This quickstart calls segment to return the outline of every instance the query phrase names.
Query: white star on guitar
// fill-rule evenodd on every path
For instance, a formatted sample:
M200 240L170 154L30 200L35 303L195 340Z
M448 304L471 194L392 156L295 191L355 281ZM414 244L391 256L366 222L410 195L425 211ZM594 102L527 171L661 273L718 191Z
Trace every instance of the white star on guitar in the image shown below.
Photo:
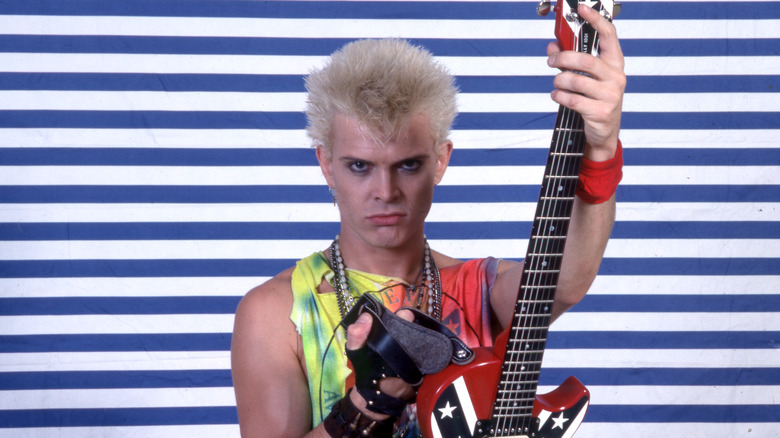
M558 418L553 418L554 424L551 429L556 429L554 428L559 427L564 430L564 423L570 419L564 417L563 412L561 412Z
M449 400L445 407L440 409L438 409L442 414L441 419L443 419L446 417L454 418L452 414L452 413L456 408L457 410L457 406L450 406Z

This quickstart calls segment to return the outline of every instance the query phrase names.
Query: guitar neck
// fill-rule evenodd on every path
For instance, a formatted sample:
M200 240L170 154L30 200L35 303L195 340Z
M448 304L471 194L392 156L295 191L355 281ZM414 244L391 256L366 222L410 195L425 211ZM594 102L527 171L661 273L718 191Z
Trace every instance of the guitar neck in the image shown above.
M563 256L585 144L584 124L581 115L561 105L558 112L527 250L518 296L503 356L502 368L491 418L497 431L531 430L532 415L538 382ZM557 17L555 33L562 50L570 50L598 55L598 35L590 24L581 20L577 13L577 7L581 0L558 0L555 9ZM611 18L614 4L611 0L603 0L597 3L601 12Z
M493 418L497 423L503 418L531 417L552 310L575 193L585 142L581 115L564 107L560 107L547 160L528 247L519 291L505 352L501 376L493 411Z

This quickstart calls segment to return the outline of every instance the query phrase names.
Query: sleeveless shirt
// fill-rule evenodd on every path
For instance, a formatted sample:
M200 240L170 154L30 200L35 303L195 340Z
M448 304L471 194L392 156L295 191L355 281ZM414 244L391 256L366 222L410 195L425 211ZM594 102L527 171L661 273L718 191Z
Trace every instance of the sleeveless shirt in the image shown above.
M345 329L336 329L341 319L336 293L319 293L318 289L324 279L332 286L335 275L323 253L317 252L297 262L291 282L294 299L291 318L301 336L311 399L313 428L319 424L329 412L334 403L345 396L354 381L345 354ZM472 260L440 269L442 292L442 322L471 347L492 346L490 292L496 277L499 260L494 258ZM416 300L407 297L408 284L400 279L358 271L347 268L347 278L353 295L369 293L380 299L387 308L394 312L402 307L416 304ZM410 429L409 424L398 429ZM411 434L398 436L417 436Z

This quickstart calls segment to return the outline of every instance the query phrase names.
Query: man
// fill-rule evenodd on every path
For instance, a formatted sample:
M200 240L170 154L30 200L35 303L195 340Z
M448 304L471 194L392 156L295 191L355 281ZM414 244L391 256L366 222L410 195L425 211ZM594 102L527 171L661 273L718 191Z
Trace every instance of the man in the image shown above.
M332 56L329 65L307 77L309 134L313 138L320 166L339 206L342 230L328 249L314 254L249 292L237 308L232 349L232 366L241 432L243 437L321 437L364 434L374 436L416 436L414 403L414 389L396 377L379 380L378 388L403 408L391 414L375 412L359 392L351 388L355 379L344 353L358 351L365 343L372 322L366 313L347 329L347 336L336 326L360 294L372 291L391 312L407 305L449 322L458 321L457 334L471 346L490 345L497 329L510 324L523 264L489 258L462 262L429 249L423 231L435 187L446 171L453 145L446 137L456 112L453 79L425 51L397 40L354 42ZM618 135L624 86L623 58L613 25L584 5L578 12L600 32L600 57L560 50L556 42L548 46L548 66L564 70L554 80L553 100L580 113L585 121L586 157L596 167L607 168L614 183L602 194L577 192L552 318L556 318L583 298L595 277L614 221L614 187L619 179ZM398 312L409 320L409 311Z

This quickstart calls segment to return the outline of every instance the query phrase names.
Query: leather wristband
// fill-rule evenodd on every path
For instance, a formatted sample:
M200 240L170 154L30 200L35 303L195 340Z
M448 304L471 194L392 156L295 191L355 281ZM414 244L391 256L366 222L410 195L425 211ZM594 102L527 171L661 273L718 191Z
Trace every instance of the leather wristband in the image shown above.
M623 176L622 171L623 160L621 143L619 139L614 157L608 160L599 162L590 160L583 157L579 177L576 193L584 202L591 204L597 204L605 202L610 199L616 191L617 187Z
M396 418L392 417L382 421L376 421L364 415L352 402L349 393L335 404L334 404L329 414L323 421L323 425L325 429L332 438L363 438L367 437L388 438L392 436L394 425Z

